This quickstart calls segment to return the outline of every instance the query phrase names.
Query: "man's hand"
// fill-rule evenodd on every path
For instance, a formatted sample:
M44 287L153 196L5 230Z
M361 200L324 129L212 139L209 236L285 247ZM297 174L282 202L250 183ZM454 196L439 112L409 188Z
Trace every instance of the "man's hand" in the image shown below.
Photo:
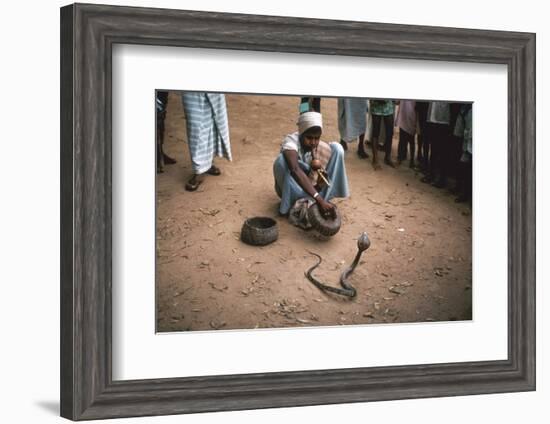
M324 218L328 218L335 219L336 217L336 210L334 205L333 204L326 201L319 196L317 198L317 203L321 213Z

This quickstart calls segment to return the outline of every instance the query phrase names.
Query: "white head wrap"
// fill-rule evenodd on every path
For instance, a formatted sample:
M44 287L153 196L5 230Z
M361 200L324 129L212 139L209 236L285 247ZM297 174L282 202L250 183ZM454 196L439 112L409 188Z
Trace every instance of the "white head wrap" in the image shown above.
M300 115L297 123L300 136L301 135L310 128L317 126L322 128L322 115L317 112L307 112Z

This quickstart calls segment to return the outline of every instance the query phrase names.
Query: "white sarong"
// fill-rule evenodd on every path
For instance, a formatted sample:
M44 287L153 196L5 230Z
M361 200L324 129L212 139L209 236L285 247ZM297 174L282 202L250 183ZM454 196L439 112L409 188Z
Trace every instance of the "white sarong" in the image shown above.
M341 140L348 142L354 142L361 134L365 134L367 125L367 100L360 98L338 98L338 127Z

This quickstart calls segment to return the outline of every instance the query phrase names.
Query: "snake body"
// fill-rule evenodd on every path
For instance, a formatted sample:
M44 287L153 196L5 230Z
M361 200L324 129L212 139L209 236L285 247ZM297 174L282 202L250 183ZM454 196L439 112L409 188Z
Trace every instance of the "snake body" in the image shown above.
M358 240L358 251L351 265L343 271L340 277L340 284L342 288L330 286L323 283L314 277L312 273L322 262L321 256L311 251L309 253L317 257L318 258L318 262L308 269L305 276L317 287L322 290L345 296L352 298L356 296L357 293L355 288L346 280L354 271L359 262L361 255L370 245L370 241L366 233L362 233Z

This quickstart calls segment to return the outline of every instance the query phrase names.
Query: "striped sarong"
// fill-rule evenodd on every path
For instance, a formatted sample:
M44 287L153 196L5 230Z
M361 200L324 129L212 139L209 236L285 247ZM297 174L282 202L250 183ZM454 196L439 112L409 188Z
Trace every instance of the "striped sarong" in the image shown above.
M228 121L225 94L213 93L187 92L182 94L182 102L186 117L188 143L192 165L193 172L196 174L201 174L211 169L214 156L224 157L230 161L232 160L229 134Z

